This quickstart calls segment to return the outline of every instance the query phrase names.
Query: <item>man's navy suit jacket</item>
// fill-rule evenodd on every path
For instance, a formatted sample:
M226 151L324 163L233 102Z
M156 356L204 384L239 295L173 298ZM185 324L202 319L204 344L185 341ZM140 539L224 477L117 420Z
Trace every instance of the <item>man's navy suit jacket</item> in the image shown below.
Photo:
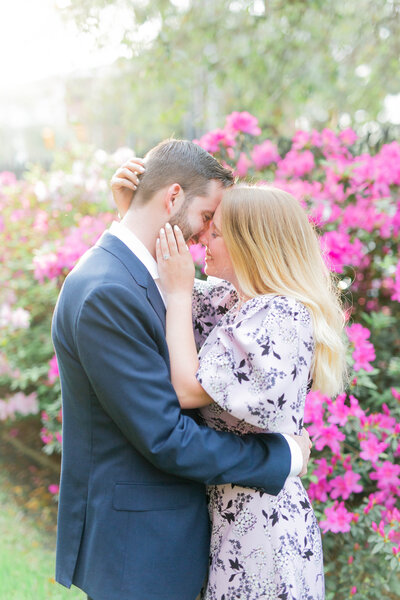
M168 348L165 337L165 308L156 285L145 267L119 239L107 232L94 247L87 252L67 278L59 297L53 318L52 335L59 365L63 402L63 449L57 539L56 580L65 586L76 585L96 600L194 600L208 571L209 527L204 484L236 483L240 485L261 488L275 496L283 486L290 469L290 450L283 436L276 434L241 437L199 426L192 417L182 412L170 380Z

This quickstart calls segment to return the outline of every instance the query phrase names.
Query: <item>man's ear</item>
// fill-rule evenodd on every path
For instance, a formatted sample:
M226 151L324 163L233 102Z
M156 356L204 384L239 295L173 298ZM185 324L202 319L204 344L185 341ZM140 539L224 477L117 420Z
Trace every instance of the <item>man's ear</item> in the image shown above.
M169 186L164 197L165 208L168 215L170 215L175 212L179 209L184 199L184 193L181 187L178 183L174 183Z

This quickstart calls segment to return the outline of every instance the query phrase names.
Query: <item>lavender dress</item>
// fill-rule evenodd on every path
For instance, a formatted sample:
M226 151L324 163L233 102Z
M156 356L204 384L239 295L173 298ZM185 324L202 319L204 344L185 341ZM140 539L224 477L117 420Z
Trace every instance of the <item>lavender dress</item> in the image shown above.
M215 402L200 411L207 425L218 430L233 431L238 434L264 432L301 433L304 408L314 347L312 322L309 312L303 304L289 296L265 295L252 299L239 307L236 295L230 284L210 277L208 282L195 281L193 308L196 343L200 346L198 380ZM209 510L212 527L209 580L202 593L202 600L323 600L324 594L323 556L319 526L300 478L290 476L281 492L276 497L257 490L231 485L208 486Z

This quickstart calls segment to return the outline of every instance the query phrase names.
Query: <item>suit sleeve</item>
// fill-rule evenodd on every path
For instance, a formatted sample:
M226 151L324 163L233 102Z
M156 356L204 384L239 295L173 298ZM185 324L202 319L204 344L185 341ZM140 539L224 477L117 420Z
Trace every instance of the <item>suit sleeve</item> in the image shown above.
M78 354L99 402L135 448L153 464L162 470L182 477L209 484L235 483L244 486L261 488L271 494L277 495L283 486L290 469L290 451L286 440L280 434L258 435L241 437L199 426L190 417L183 415L170 380L168 367L160 352L153 319L148 307L143 305L143 299L122 285L106 284L90 293L82 306L77 319L75 333Z

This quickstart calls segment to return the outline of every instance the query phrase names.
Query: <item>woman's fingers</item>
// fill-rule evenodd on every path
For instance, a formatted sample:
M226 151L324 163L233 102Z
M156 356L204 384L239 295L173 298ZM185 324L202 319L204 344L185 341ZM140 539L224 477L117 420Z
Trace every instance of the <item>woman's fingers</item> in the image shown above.
M111 182L112 187L115 188L121 187L122 188L128 188L134 191L137 189L137 184L136 184L129 180L123 178L115 177L114 177Z
M160 238L157 238L156 243L156 259L158 264L160 264L162 259L161 247L160 242Z
M139 178L137 172L133 171L126 167L121 167L121 168L117 170L114 176L114 177L126 179L132 182L133 184L138 185L139 181Z
M169 251L171 256L178 254L178 250L176 241L173 229L169 223L166 223L165 228L166 238L168 243Z
M135 157L136 158L131 159L122 165L122 168L127 168L131 170L132 171L136 171L140 173L143 173L145 169L144 164L144 159L139 158Z
M159 235L160 243L161 257L165 260L167 260L171 255L166 235L164 228L163 227L160 231L160 237Z
M176 225L174 227L174 232L177 246L179 253L184 253L188 251L188 247L186 243L182 232L180 228Z
M167 253L171 257L189 252L188 248L184 239L182 232L179 227L175 225L173 229L169 223L166 223L165 228L160 229L160 248L163 255Z

